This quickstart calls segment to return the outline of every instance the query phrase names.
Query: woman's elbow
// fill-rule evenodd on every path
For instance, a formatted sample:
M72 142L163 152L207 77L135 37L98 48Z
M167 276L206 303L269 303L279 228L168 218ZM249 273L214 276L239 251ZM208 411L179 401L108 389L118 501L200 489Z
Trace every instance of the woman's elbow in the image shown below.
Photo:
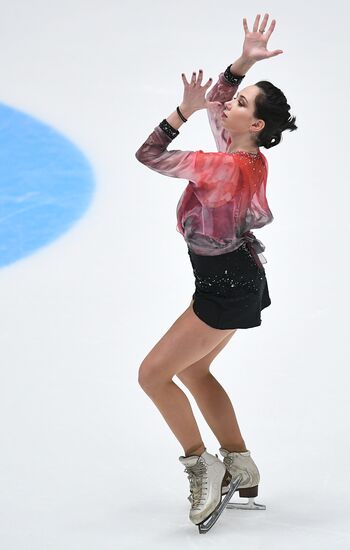
M142 152L140 149L136 151L135 156L138 161L142 163L143 163L143 159Z

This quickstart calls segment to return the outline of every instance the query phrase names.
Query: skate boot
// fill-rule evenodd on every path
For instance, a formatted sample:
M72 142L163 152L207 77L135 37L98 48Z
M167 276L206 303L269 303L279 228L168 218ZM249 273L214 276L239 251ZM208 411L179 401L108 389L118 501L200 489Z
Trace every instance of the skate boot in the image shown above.
M239 496L244 498L244 497L249 499L247 503L231 502L227 505L227 508L250 509L258 509L265 510L267 506L258 504L253 500L258 494L258 486L260 479L260 475L257 467L250 454L249 450L242 452L230 452L224 448L220 448L220 454L224 457L223 461L227 469L231 474L233 478L237 477L239 475L243 476L238 488ZM228 490L228 486L223 486L223 494L226 494Z
M200 456L194 455L186 457L180 456L179 461L186 466L184 471L188 474L188 478L190 482L190 495L188 498L191 503L189 518L195 525L198 525L199 533L205 533L212 527L227 505L231 497L242 479L241 475L233 477L222 462L217 455L213 455L205 450ZM223 499L222 488L224 484L227 488L226 495Z

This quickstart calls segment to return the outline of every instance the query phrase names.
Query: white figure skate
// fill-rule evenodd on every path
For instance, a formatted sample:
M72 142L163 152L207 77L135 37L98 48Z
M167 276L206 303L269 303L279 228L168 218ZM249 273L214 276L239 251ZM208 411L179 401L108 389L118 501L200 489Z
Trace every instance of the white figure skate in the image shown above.
M180 462L186 466L184 471L188 474L188 478L190 482L190 495L188 498L191 503L191 507L189 518L198 528L200 534L208 532L215 523L227 505L231 497L242 479L241 475L233 477L222 462L217 455L212 455L205 450L201 455L183 456L179 457ZM222 490L224 484L226 487L226 496L223 495Z
M246 503L234 502L230 502L227 506L227 508L245 509L251 509L266 510L266 505L258 504L253 500L258 494L258 486L260 479L260 475L257 467L250 455L250 451L248 450L244 452L230 452L224 448L220 448L220 454L224 457L223 461L227 469L231 474L233 478L237 477L238 475L242 475L242 480L238 488L239 496L250 499ZM223 494L226 494L228 490L228 484L227 487L223 487Z

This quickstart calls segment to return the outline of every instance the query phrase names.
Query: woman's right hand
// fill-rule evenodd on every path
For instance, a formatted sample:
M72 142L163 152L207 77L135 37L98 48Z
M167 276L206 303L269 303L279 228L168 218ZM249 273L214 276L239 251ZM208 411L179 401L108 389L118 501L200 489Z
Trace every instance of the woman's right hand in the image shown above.
M243 45L242 57L255 61L273 57L284 52L280 50L267 51L266 47L269 39L275 27L276 20L273 19L267 32L265 33L259 32L265 30L269 15L266 13L260 25L260 31L259 28L259 24L260 14L257 15L254 22L253 31L249 32L246 18L243 18L243 25L245 33L245 39Z

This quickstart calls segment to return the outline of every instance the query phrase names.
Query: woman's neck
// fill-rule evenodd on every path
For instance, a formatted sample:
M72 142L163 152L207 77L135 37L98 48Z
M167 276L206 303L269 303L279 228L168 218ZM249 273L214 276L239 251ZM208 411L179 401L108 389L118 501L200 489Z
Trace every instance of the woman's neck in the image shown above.
M236 146L232 149L227 151L227 153L245 152L249 154L258 154L260 149L256 148L253 150L249 150L238 147L240 146Z
M245 143L243 143L239 144L236 139L234 145L232 143L232 137L230 137L229 149L226 153L234 153L240 151L255 154L259 153L259 149L258 147L251 144Z

